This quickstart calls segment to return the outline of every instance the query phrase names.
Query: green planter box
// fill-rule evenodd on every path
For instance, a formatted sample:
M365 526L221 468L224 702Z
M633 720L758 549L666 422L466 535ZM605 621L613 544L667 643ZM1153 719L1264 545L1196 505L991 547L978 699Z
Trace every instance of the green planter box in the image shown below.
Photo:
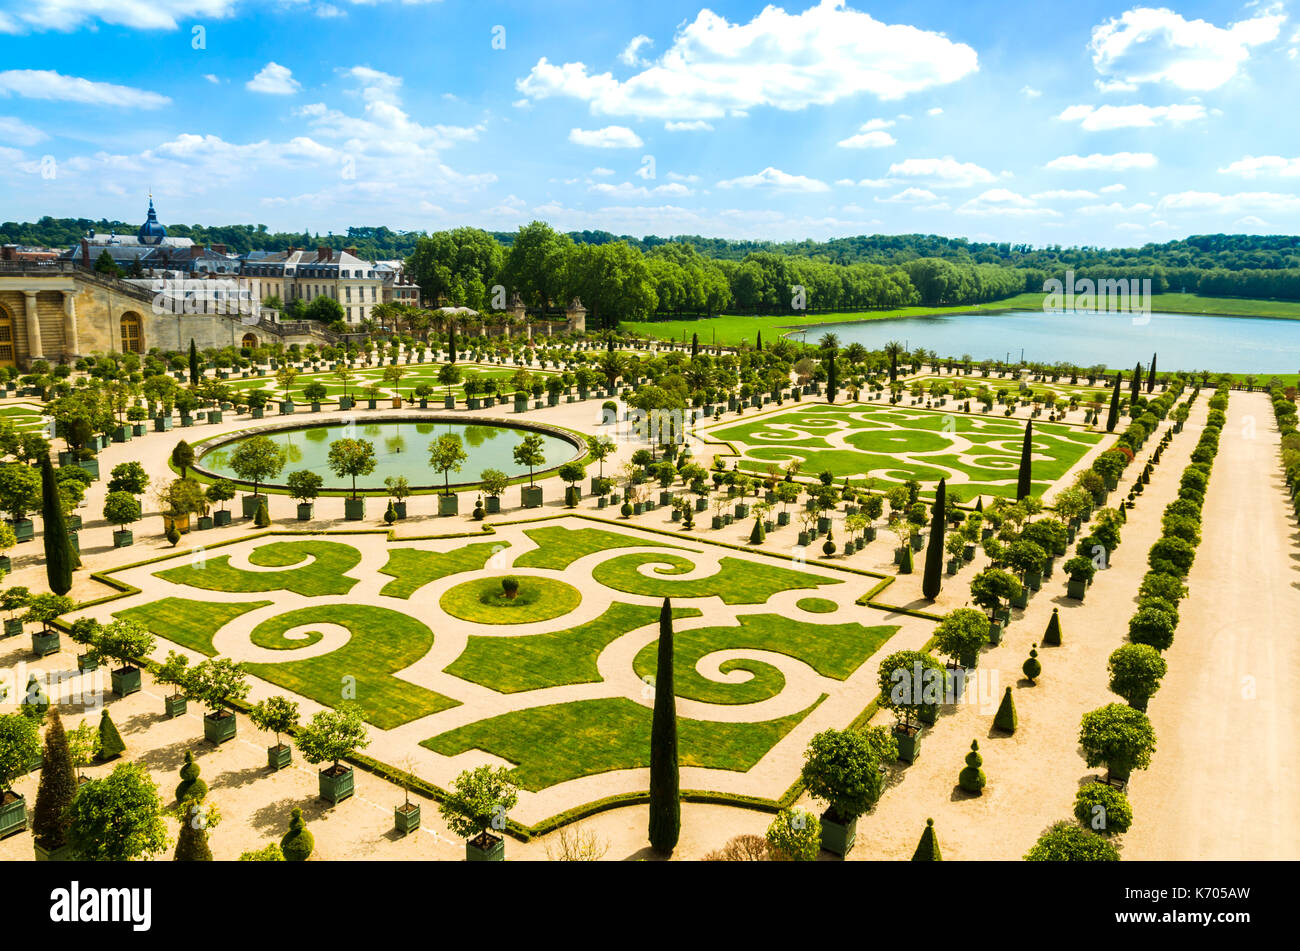
M988 641L990 645L995 646L1001 643L1003 629L1002 622L998 620L991 620L989 626Z
M1011 598L1011 606L1022 610L1027 608L1029 595L1029 586L1022 586L1020 594Z
M160 416L154 418L154 427L156 432L170 431L173 427L172 416Z
M0 838L19 833L25 830L27 826L27 818L25 798L15 793L2 793L0 797ZM4 802L3 796L13 795L17 798L10 802Z
M438 512L440 516L453 516L458 514L459 508L459 496L455 493L448 495L439 495L438 500ZM399 516L405 514L399 512Z
M505 841L503 837L493 836L485 847L478 845L472 840L466 840L466 861L473 862L504 861Z
M16 618L14 619L6 619L4 622L4 637L8 637L20 635L23 631L23 620Z
M250 410L251 419L263 419L265 411L263 407L255 407Z
M418 829L420 825L421 811L418 803L405 803L394 808L394 824L397 831L405 835Z
M1078 580L1072 579L1067 580L1067 597L1076 600L1083 601L1086 592L1087 582L1081 579Z
M283 743L276 746L269 747L267 751L267 760L269 768L276 771L290 766L292 761L292 747Z
M34 536L34 525L31 519L24 518L10 522L12 527L17 541L20 543L31 541Z
M188 414L181 414L180 422L182 428L188 428L194 426L194 421L192 416Z
M366 501L365 497L359 497L355 499L349 498L345 500L345 520L362 520L365 516Z
M525 508L540 507L543 503L543 490L541 486L521 486L521 503Z
M333 766L318 772L320 798L324 799L335 805L354 794L354 770L350 767L346 767L336 775L332 774Z
M485 512L488 514L498 514L501 510L501 499L497 496L487 496L485 499Z
M777 514L777 525L782 527L790 525L791 517L789 511L782 511Z
M95 480L98 480L100 476L98 458L89 458L91 459L78 460L75 464L81 468Z
M217 716L210 714L205 714L203 718L204 733L205 739L214 744L218 745L234 738L237 731L237 716L232 712L223 710L223 715Z
M910 763L915 762L919 755L921 744L921 728L913 726L909 728L897 725L893 729L892 734L897 743L899 760Z
M314 503L307 502L303 503L297 503L297 518L301 521L308 521L312 519L314 515Z
M47 850L33 840L34 857L37 862L66 862L75 860L72 845L66 844L51 850Z
M221 410L213 410L208 413L208 419L210 423L221 423L223 420L223 414Z
M209 530L213 528L214 524L214 518L210 515L204 515L197 518L197 530Z
M187 711L187 698L183 695L179 695L164 696L164 709L166 718L171 719L184 715Z
M113 693L120 697L124 697L141 690L142 682L141 670L136 667L124 667L110 672L111 685Z
M354 398L349 396L341 396L339 399L339 407L340 411L346 411L352 409L355 403Z
M268 497L260 495L246 495L241 498L241 510L244 518L253 518L256 514L259 504Z
M1037 591L1041 589L1043 576L1041 572L1027 572L1025 576L1025 585L1029 590Z
M962 564L962 559L958 558L951 558L947 560L946 567L946 573L950 576L957 574Z
M223 509L214 512L214 524L218 527L222 527L230 525L232 520L232 513L228 510Z
M293 414L295 411L295 404L291 401L281 401L279 405L280 414Z
M855 819L850 823L842 824L829 818L829 813L823 813L820 819L821 827L821 848L844 858L850 852L854 844L856 837L857 820Z
M60 635L57 631L42 631L32 633L32 652L38 656L43 657L56 653L60 650Z

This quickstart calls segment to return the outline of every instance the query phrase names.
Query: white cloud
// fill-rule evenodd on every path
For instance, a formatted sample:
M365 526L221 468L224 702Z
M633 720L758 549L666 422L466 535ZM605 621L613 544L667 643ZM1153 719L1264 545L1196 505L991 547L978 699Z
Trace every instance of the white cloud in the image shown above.
M1104 131L1125 128L1153 127L1162 122L1181 123L1206 118L1205 106L1194 104L1163 106L1131 105L1120 106L1108 105L1097 106L1089 105L1072 105L1063 110L1057 118L1063 121L1078 121L1084 131Z
M213 84L219 85L222 81L217 75L209 73L210 74L204 74L204 79Z
M888 132L878 131L861 132L838 142L838 147L858 149L887 147L895 145L897 140Z
M1286 158L1279 156L1254 156L1248 155L1217 170L1222 174L1233 174L1248 178L1254 178L1260 175L1275 175L1281 177L1300 177L1300 158Z
M622 82L609 73L593 74L582 61L555 65L543 56L516 87L529 97L567 96L587 102L593 114L679 119L712 119L762 106L788 110L828 104L866 92L884 99L898 99L908 94L956 81L978 70L977 53L969 46L909 25L889 25L845 6L845 0L822 0L817 5L793 15L776 6L768 6L747 23L732 23L707 8L678 29L668 50L649 67Z
M645 35L638 35L631 40L627 46L619 56L619 60L626 65L632 67L639 67L649 65L640 56L640 50L644 47L652 46L653 42L651 38Z
M297 93L301 88L301 84L292 77L292 73L290 69L271 61L251 79L245 85L248 90L261 93L275 95L291 95Z
M963 163L950 156L936 159L925 159L911 158L891 165L888 170L888 177L915 180L925 180L931 182L934 187L965 187L994 181L996 177L987 170L970 162Z
M43 131L27 124L15 117L0 116L0 141L21 146L31 146L49 138Z
M985 191L977 197L965 202L955 210L955 214L989 216L1022 217L1060 217L1060 213L1053 209L1038 206L1034 200L1004 188L998 188Z
M864 123L859 130L864 132L885 129L892 127L896 124L895 120L889 120L881 118L874 118Z
M1076 209L1076 213L1084 215L1099 215L1122 216L1151 211L1153 206L1145 203L1136 203L1129 206L1125 206L1117 202L1106 204L1100 204L1084 206Z
M1241 215L1247 212L1260 210L1275 213L1300 211L1300 195L1262 192L1239 193L1228 195L1212 192L1185 191L1164 196L1158 203L1157 208L1161 214L1171 211L1186 211Z
M1075 190L1055 189L1036 193L1031 196L1034 200L1086 200L1098 198L1096 193L1086 190Z
M941 107L935 107L928 110L927 115L932 117L942 115L944 111Z
M1138 84L1116 80L1112 81L1094 80L1094 85L1097 90L1104 94L1135 92L1138 88Z
M602 167L596 167L591 170L590 174L597 177L606 177L614 175L614 170Z
M1126 185L1119 183L1115 183L1113 184L1101 187L1098 191L1103 194L1108 194L1122 192L1126 190Z
M696 183L701 180L699 175L693 174L684 174L671 171L664 176L669 180L683 182Z
M758 173L718 182L719 188L769 188L779 191L802 192L818 192L827 191L829 187L824 182L804 176L789 174L769 166Z
M915 187L909 187L889 197L877 197L873 200L880 203L912 203L924 201L938 201L938 196L929 190Z
M15 69L0 71L0 98L16 95L30 99L72 102L95 105L150 109L159 108L172 102L167 96L132 87L93 81L78 77L69 76L50 70Z
M1149 82L1166 82L1184 89L1205 90L1218 88L1236 76L1249 58L1253 47L1276 40L1286 16L1272 7L1250 19L1238 21L1223 29L1201 19L1189 21L1171 9L1133 8L1094 28L1090 44L1095 68L1101 76L1131 84Z
M588 191L605 196L619 198L635 198L648 199L654 197L684 197L691 194L691 190L684 185L677 183L666 184L653 187L639 186L627 182L615 185L607 183L597 183L590 186Z
M703 120L692 120L690 121L669 121L665 123L665 127L666 131L674 132L689 131L713 131L715 126Z
M1153 154L1143 153L1120 152L1108 155L1095 153L1088 156L1070 155L1056 158L1045 164L1048 169L1064 171L1121 171L1131 169L1153 169L1159 162Z
M346 15L345 11L329 3L321 3L315 8L314 12L317 17L327 19L341 17Z
M145 30L177 30L180 20L225 19L233 14L239 0L187 0L182 4L157 3L152 0L27 0L20 10L11 15L0 13L0 33L18 33L53 31L70 32L95 21L110 25Z
M1261 228L1270 226L1268 222L1254 215L1248 215L1233 222L1234 226L1238 226L1252 228Z
M1035 99L1041 97L1042 93L1041 91L1027 85L1020 89L1020 93L1028 99Z
M585 130L578 128L571 129L568 140L575 144L587 147L612 149L617 148L639 148L644 144L640 137L629 128L622 126L610 126L595 130Z

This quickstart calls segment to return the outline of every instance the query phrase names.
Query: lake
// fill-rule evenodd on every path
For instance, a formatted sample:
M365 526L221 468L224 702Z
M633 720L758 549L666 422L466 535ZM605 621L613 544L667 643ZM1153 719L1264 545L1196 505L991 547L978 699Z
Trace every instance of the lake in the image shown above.
M968 313L829 324L806 330L809 344L830 332L837 334L841 346L856 342L878 351L890 340L902 341L910 351L922 346L944 357L970 354L973 359L1020 360L1022 349L1025 362L1070 362L1084 367L1096 364L1122 368L1149 364L1153 352L1158 354L1157 371L1210 370L1246 373L1295 373L1300 367L1300 320L1153 313L1142 315L1072 312L1014 311L994 314ZM802 330L788 335L798 342Z

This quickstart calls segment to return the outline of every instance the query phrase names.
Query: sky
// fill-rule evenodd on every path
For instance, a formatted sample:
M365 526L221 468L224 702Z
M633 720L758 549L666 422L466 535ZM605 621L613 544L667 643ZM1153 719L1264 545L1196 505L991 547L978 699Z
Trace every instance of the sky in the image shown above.
M142 221L151 190L163 222L266 224L271 230L341 232L352 224L432 231L464 225L508 231L537 218L561 229L782 240L916 232L1039 245L1133 246L1206 233L1300 233L1300 16L1286 2L1180 3L1168 7L1096 2L795 0L765 7L756 3L400 0L0 0L0 220L32 220L44 215Z

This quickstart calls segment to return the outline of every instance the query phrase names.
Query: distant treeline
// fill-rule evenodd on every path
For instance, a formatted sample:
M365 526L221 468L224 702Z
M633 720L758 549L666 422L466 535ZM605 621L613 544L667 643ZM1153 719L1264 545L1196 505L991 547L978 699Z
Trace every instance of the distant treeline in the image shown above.
M826 312L891 308L910 304L959 305L989 302L1043 289L1043 282L1072 270L1077 280L1151 280L1152 293L1181 292L1209 295L1300 300L1300 236L1204 235L1137 248L1117 249L978 242L932 235L865 235L824 241L740 241L692 236L639 238L602 231L557 233L545 226L547 253L561 255L524 264L522 254L511 255L521 234L461 228L435 233L393 231L386 227L350 227L344 234L270 232L265 225L168 225L168 233L208 245L223 245L232 253L314 247L353 248L365 259L407 259L428 299L482 308L494 305L487 291L498 282L537 300L544 289L553 305L572 296L595 301L608 320L657 315L788 312L797 309ZM139 223L43 217L36 222L0 224L0 243L69 248L86 232L134 234ZM606 286L628 291L627 273L600 279L599 268L636 271L632 304L611 300ZM524 273L538 274L544 268L560 269L544 288L521 281ZM640 266L654 300L640 288Z

